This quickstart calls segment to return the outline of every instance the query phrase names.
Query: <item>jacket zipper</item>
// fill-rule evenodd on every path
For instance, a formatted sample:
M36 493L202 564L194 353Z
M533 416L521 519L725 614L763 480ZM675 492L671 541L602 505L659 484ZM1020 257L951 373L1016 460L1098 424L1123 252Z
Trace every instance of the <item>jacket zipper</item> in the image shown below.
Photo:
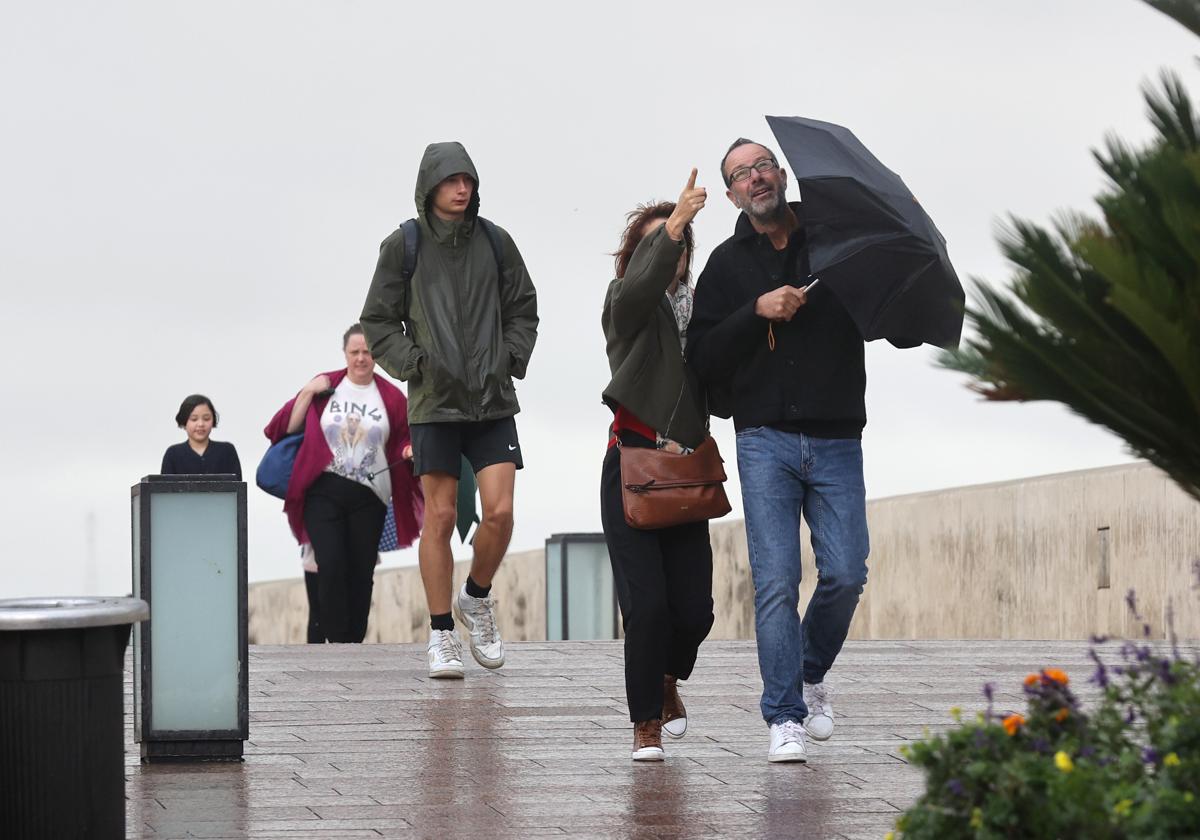
M459 344L463 357L464 374L471 402L471 415L473 420L478 421L481 415L479 408L482 402L482 381L477 388L474 382L473 371L473 366L469 364L469 349L463 325L465 316L462 305L462 297L460 283L466 275L469 253L469 241L461 258L461 270L453 283L457 314L457 325L459 336ZM455 225L452 241L453 253L457 254L458 241L461 222Z

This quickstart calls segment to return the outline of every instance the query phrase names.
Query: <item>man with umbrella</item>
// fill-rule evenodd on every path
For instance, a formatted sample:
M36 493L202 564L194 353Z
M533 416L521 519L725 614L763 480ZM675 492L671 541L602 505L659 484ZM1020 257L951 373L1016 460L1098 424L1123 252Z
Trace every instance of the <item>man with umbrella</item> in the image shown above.
M699 278L689 333L688 358L715 394L725 394L713 407L714 413L733 413L749 555L754 585L758 658L764 686L760 708L770 728L769 762L806 762L805 733L822 742L834 732L834 714L825 676L841 649L867 577L868 538L861 442L865 420L864 330L857 322L861 305L855 300L852 314L829 276L814 284L804 204L786 202L787 173L767 146L739 137L721 161L728 199L741 211L733 235L714 250ZM802 622L797 614L801 573L800 514L810 526L819 580ZM902 347L918 343L886 335ZM879 301L872 301L872 315L878 315ZM904 297L894 290L884 297Z

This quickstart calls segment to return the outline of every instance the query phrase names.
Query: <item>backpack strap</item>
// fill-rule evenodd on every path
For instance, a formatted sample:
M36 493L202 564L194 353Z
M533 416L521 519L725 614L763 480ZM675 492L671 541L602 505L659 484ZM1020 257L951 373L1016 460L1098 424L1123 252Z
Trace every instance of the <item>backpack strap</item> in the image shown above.
M420 228L416 218L411 218L401 224L400 229L403 234L404 245L401 269L401 275L406 283L410 282L415 269L420 247Z
M504 269L503 251L498 230L494 224L488 219L479 216L477 219L484 232L493 252L502 282Z

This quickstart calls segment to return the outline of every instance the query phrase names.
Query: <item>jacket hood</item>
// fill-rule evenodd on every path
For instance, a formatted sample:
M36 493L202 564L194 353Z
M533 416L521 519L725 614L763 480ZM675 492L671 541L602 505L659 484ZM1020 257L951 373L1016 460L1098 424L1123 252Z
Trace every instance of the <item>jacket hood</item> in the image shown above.
M426 149L419 168L415 190L415 201L418 215L428 223L429 203L432 197L432 191L443 179L459 173L466 173L475 181L475 188L466 212L466 219L473 219L477 216L480 202L479 195L479 179L475 166L462 144L458 142L431 143Z

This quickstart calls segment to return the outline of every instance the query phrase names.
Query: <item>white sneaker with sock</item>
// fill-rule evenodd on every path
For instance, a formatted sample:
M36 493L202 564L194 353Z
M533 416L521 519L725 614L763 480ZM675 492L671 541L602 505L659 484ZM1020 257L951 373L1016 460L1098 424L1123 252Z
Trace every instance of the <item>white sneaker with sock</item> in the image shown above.
M474 659L482 666L489 669L501 668L505 661L503 643L496 624L494 609L494 601L491 597L477 598L467 595L465 583L452 603L455 619L465 627L469 633L469 646Z
M818 741L824 741L830 738L834 729L834 715L830 690L825 682L815 684L804 683L803 688L803 697L808 710L808 714L804 721L803 725L809 736Z
M461 656L461 645L453 630L432 630L427 646L427 655L429 674L430 678L439 679L462 679L464 675L464 668Z
M794 720L785 720L778 723L772 724L770 728L770 745L768 755L768 761L773 763L780 762L796 762L803 763L807 761L807 753L804 728Z

